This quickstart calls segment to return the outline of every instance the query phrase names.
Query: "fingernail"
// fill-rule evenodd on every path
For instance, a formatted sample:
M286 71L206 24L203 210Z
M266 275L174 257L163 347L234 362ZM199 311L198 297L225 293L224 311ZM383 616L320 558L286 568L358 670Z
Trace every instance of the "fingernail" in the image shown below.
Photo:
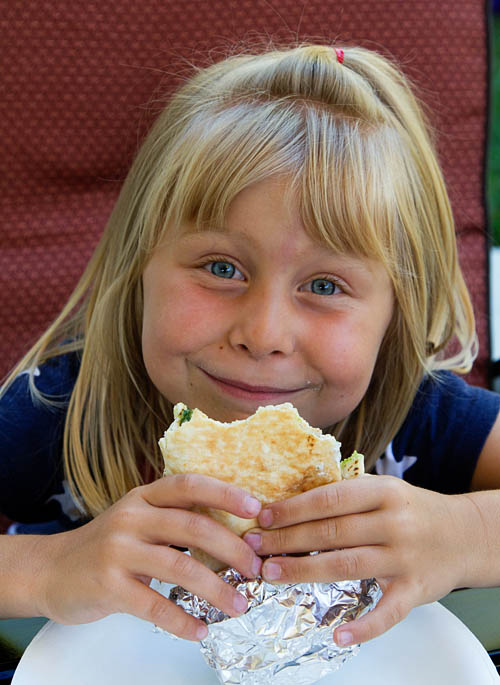
M260 512L259 519L260 525L263 527L268 527L272 525L273 518L273 514L272 510L268 509L265 509Z
M256 516L259 512L261 508L260 502L256 498L249 496L247 496L244 501L243 505L245 510L249 515Z
M263 567L263 574L265 579L270 580L276 580L280 578L281 574L281 565L271 562L267 562Z
M248 603L245 597L239 593L234 597L233 604L235 610L239 613L244 613L248 608Z
M260 534L256 533L248 533L244 536L244 540L254 551L258 550L261 546L262 542L262 538Z
M353 634L348 631L343 631L338 633L337 634L335 640L338 646L347 646L353 644L354 642Z
M208 629L206 625L202 625L197 629L196 634L197 639L201 640L208 636Z
M253 560L251 569L254 576L258 576L261 570L262 564L262 563L261 559L257 556Z

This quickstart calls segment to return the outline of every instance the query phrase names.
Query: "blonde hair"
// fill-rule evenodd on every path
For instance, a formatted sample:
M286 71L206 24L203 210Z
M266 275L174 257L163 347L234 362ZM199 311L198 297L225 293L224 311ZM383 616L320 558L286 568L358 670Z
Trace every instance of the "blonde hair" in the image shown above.
M141 276L150 255L165 234L189 219L204 227L223 227L226 211L237 194L250 184L281 174L290 179L289 191L297 195L306 231L333 249L381 260L390 276L395 296L395 313L382 344L370 385L358 408L331 429L342 442L344 454L356 447L364 451L369 469L400 428L424 375L439 369L469 370L475 356L476 340L472 307L458 264L453 219L446 190L422 110L403 75L386 58L365 49L344 46L345 60L341 64L333 47L317 45L302 46L234 56L199 71L172 97L153 127L135 159L97 249L63 311L8 378L53 357L77 349L81 355L80 372L69 403L64 436L65 467L72 489L92 516L98 514L132 487L144 482L140 459L148 460L154 476L162 473L157 440L171 419L171 404L157 392L146 372L141 355L142 296ZM453 337L456 351L450 358L443 353ZM39 396L31 374L32 394Z

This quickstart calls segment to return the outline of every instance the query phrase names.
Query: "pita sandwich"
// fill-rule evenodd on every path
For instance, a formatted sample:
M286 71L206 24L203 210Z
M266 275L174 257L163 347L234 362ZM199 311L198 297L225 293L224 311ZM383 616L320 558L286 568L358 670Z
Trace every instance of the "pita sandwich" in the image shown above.
M363 474L363 456L355 453L341 465L340 443L331 435L323 434L321 430L310 426L290 403L260 407L248 418L227 423L216 421L197 409L190 410L182 402L174 405L174 420L159 442L165 465L164 475L192 472L213 476L247 490L264 505L288 498L316 487ZM194 511L201 512L220 522L240 536L252 528L258 527L258 519L244 519L220 510L193 506ZM201 550L191 549L191 554L215 571L222 570L226 566Z

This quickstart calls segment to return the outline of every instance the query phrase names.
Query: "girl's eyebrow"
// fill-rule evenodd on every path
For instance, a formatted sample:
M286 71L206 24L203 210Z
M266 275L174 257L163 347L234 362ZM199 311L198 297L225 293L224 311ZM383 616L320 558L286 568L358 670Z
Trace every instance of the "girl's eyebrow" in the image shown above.
M211 238L224 239L229 243L237 243L239 247L245 248L249 245L252 247L258 247L258 242L254 240L251 234L246 232L234 231L230 232L224 229L213 228L199 231L187 232L181 235L180 239L187 244L192 243L195 247L197 243L202 243L209 240Z

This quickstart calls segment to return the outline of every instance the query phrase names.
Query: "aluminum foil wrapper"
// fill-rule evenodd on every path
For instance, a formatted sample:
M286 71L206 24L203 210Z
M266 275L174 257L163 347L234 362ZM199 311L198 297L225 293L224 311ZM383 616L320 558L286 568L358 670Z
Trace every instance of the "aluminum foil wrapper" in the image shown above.
M275 685L283 685L292 682L296 685L310 685L334 670L358 652L360 646L339 647L333 640L333 631L337 626L360 617L375 607L382 594L376 579L322 583L272 585L259 578L250 580L243 577L234 569L228 569L218 574L247 598L250 608L241 617L231 618L202 599L179 587L172 588L169 597L190 614L205 621L209 629L208 635L200 644L202 654L209 665L214 668L221 683L228 684L260 685L271 682Z

